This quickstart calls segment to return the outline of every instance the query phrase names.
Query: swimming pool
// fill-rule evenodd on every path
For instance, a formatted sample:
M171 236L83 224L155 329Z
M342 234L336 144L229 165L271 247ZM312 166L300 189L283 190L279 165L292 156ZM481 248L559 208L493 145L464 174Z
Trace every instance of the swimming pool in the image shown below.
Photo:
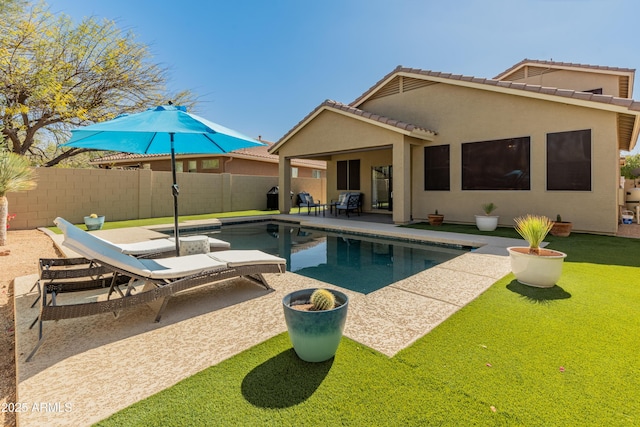
M210 233L213 237L228 241L233 249L256 249L285 258L287 262L287 270L308 277L320 280L344 288L366 294L466 253L467 249L447 246L433 245L374 237L307 228L288 223L264 222L234 225L224 225L220 232Z

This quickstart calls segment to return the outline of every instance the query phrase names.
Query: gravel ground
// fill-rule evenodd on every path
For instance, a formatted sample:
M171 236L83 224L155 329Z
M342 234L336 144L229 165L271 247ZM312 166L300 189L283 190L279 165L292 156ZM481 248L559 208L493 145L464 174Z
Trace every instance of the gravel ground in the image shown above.
M37 263L40 257L61 257L60 253L56 250L51 239L38 230L10 230L8 234L7 245L0 247L0 373L0 409L5 409L6 405L16 401L16 388L14 318L13 289L13 278L38 273ZM15 426L16 422L14 414L10 412L0 411L0 425L7 426Z

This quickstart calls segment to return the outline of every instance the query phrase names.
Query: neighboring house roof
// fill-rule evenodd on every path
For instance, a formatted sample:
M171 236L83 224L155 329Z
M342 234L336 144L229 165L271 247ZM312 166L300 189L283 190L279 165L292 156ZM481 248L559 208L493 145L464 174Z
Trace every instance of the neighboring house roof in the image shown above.
M432 140L437 132L409 123L362 110L350 105L331 100L326 100L317 107L290 130L275 144L268 150L271 152L277 152L278 147L284 143L300 129L324 111L330 111L348 116L358 120L364 121L374 125L386 128L399 133L421 139Z
M222 156L227 157L240 158L257 161L262 161L272 163L278 163L280 158L276 155L270 154L269 150L273 143L265 141L261 141L268 145L239 149L228 153L212 154L182 154L176 155L177 158L210 157L215 157ZM109 164L122 162L152 160L158 160L171 157L167 154L142 154L120 153L113 154L90 161L94 164ZM305 167L323 170L326 170L326 162L322 161L306 159L292 159L292 166Z

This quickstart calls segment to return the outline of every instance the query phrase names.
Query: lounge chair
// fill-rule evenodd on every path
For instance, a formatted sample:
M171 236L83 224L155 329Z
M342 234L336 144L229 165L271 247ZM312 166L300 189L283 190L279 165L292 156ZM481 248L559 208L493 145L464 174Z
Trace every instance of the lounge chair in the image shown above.
M66 290L87 288L100 284L99 280L103 281L110 278L109 272L105 271L104 267L95 266L91 261L82 257L77 258L40 259L40 276L31 290L38 289L38 296L31 306L36 304L40 298L42 284L47 283L52 284L56 280L56 285L60 285L60 280L65 280ZM104 241L123 253L137 257L154 258L175 254L175 241L174 237L119 244L111 242L98 236L94 236ZM230 243L225 241L209 237L209 252L230 249ZM62 218L58 218L58 221L68 227L73 225ZM188 236L180 239L190 239ZM67 279L77 279L71 281Z
M114 274L107 296L107 300L75 304L55 305L55 292L61 289L51 289L47 286L42 286L42 301L38 318L39 326L39 341L27 359L29 362L44 341L43 322L49 320L60 320L110 312L117 313L122 309L148 303L157 303L159 307L154 321L159 321L169 299L177 293L198 286L232 278L244 277L252 280L268 290L272 290L263 275L265 273L284 273L286 269L286 260L257 250L231 250L177 257L150 259L141 259L125 254L108 242L82 230L58 217L54 222L65 234L63 245ZM128 278L126 290L121 290L118 279L123 276ZM134 286L144 282L144 287L133 294ZM52 304L47 303L47 294L52 294ZM120 298L110 299L114 293L119 294Z

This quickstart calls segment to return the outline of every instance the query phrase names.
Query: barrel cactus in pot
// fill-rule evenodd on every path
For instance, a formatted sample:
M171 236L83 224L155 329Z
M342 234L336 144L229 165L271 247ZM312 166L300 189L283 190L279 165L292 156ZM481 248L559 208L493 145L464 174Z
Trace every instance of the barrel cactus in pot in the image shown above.
M294 350L300 359L309 362L322 362L334 357L341 340L346 321L348 302L347 295L338 291L319 288L321 289L305 289L293 292L283 297L283 304L285 320Z

